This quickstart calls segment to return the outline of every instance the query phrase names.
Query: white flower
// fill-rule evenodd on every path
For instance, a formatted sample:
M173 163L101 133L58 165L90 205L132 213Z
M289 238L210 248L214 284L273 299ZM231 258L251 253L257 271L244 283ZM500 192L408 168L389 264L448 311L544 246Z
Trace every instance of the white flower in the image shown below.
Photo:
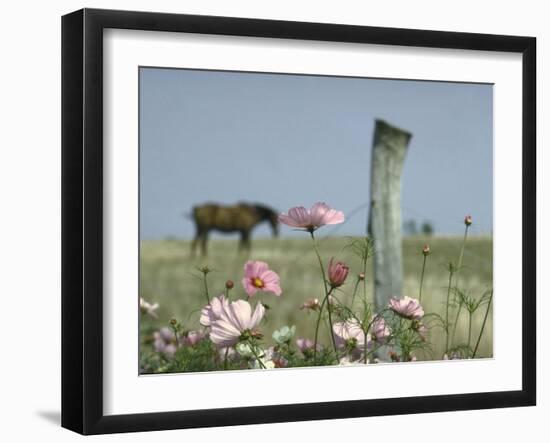
M235 347L235 349L239 355L246 358L247 357L252 357L254 354L250 344L243 342L239 342Z
M275 363L271 360L266 360L266 359L262 357L259 362L257 359L253 360L252 367L254 369L274 369L275 367ZM261 365L260 363L261 360Z
M158 317L155 311L159 308L159 304L158 303L152 304L146 301L141 297L140 296L140 301L139 308L140 306L140 311L142 314L146 314L153 318L157 319Z
M292 327L284 326L278 330L275 330L272 335L273 339L279 344L283 344L289 342L293 337L295 333L296 329L297 328L293 325Z

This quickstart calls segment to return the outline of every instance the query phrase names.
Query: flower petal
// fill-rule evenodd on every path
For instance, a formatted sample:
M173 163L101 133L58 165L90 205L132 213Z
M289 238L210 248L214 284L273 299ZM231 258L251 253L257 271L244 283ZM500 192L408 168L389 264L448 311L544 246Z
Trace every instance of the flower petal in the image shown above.
M248 295L248 296L252 296L257 292L258 288L257 288L252 284L251 279L251 278L245 276L244 278L243 276L242 283L244 288Z
M210 337L211 341L219 346L230 346L236 343L240 336L241 332L237 329L230 323L223 320L218 320L212 324L212 328L210 333Z
M294 219L288 215L284 214L280 214L278 217L278 221L283 224L293 227L301 227L303 226Z
M343 223L345 221L345 217L343 212L342 211L338 211L334 209L331 209L325 213L322 218L322 220L323 224L328 225Z
M264 284L263 290L268 292L272 292L279 297L282 293L282 290L280 286L280 279L277 273L273 271L269 270L263 273L260 277Z
M242 332L247 329L250 329L250 324L252 309L250 305L247 301L241 300L236 300L238 301L231 302L227 311L228 316L232 324Z
M250 329L257 327L261 321L265 313L265 308L262 303L258 303L250 320Z
M311 225L311 216L309 212L306 208L302 207L294 207L288 210L288 216L292 218L296 223L298 227L306 227Z

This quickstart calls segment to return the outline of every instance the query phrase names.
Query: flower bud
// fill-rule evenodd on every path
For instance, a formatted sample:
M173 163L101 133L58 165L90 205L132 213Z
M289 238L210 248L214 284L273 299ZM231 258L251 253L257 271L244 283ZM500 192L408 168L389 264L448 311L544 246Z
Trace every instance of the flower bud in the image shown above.
M429 255L431 251L430 250L430 246L427 244L425 244L422 249L422 252L424 256L425 256Z
M300 307L301 310L307 309L308 310L316 310L320 309L320 302L318 298L308 298Z
M231 280L227 280L225 283L226 290L227 289L232 289L234 286L234 282Z
M400 359L397 353L393 351L390 351L388 354L391 360L391 361L395 362L399 362L400 360Z
M358 274L358 278L361 282L362 281L365 279L365 274L366 273L362 272Z
M472 223L472 217L469 215L467 215L464 220L464 222L466 226L470 226Z
M342 262L338 262L334 263L332 258L331 258L328 269L328 275L329 281L332 287L337 287L342 286L346 279L349 272L349 268L346 264Z
M177 324L177 320L174 318L172 318L169 323L170 323L171 326L176 326Z

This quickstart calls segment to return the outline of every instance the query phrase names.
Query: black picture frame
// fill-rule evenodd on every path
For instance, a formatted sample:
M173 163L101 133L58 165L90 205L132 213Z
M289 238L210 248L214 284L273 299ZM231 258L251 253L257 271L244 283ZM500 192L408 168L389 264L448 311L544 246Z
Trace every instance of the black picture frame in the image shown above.
M525 406L536 405L536 38L526 37L371 27L192 15L83 9L62 17L62 426L83 434L94 434L341 418ZM103 301L102 297L103 249L103 78L103 31L108 28L310 40L506 52L522 54L523 77L522 118L523 190L522 303L522 389L515 391L445 395L232 408L106 416L103 412Z

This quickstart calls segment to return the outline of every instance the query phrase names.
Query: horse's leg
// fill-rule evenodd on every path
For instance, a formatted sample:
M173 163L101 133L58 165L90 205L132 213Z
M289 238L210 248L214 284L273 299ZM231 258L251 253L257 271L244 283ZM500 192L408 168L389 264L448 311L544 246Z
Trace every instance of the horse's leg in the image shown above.
M201 235L201 248L202 256L206 257L207 255L207 245L208 235L208 231L204 231Z
M244 246L244 233L241 229L240 233L240 237L238 245L238 251L240 254L243 250Z
M250 240L250 231L242 231L241 240L241 251L245 251L248 255L250 252L251 247Z
M202 236L203 230L198 224L196 224L195 235L191 245L191 258L195 257L197 245L199 240Z

